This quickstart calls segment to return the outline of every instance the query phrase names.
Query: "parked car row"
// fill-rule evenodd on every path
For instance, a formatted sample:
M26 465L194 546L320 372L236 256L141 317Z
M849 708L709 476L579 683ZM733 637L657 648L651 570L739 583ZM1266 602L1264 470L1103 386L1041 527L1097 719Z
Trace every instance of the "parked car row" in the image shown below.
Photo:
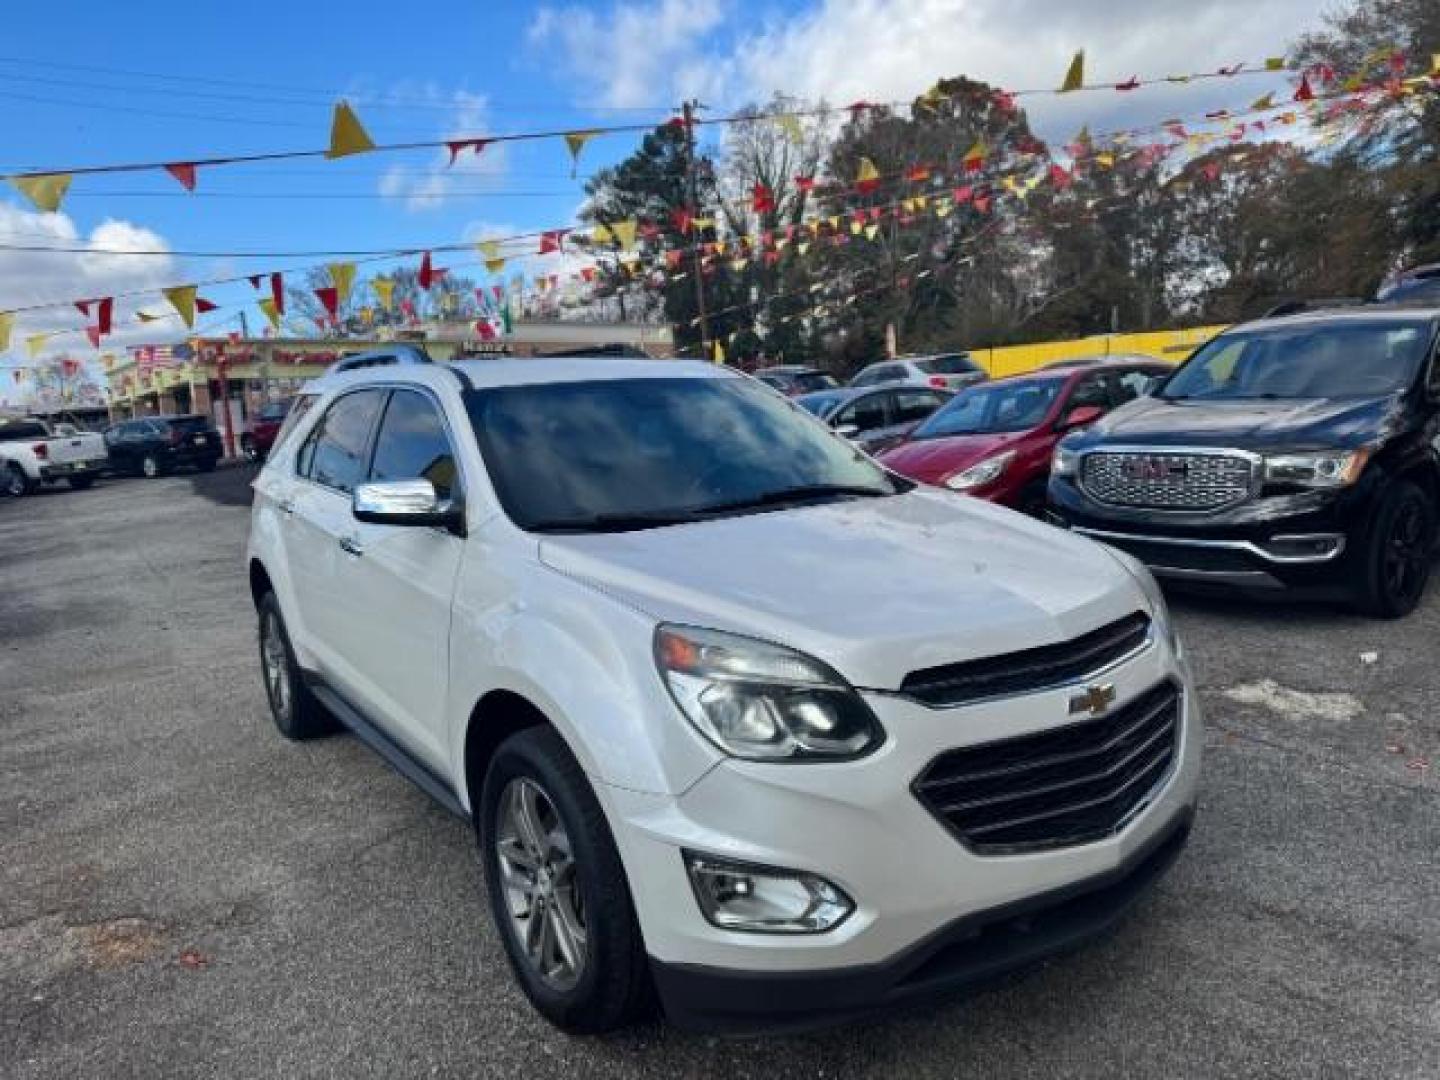
M88 488L106 465L107 456L104 441L99 435L88 433L57 434L46 421L25 417L0 419L0 488L7 496L18 497L30 494L41 485L64 481L77 490Z

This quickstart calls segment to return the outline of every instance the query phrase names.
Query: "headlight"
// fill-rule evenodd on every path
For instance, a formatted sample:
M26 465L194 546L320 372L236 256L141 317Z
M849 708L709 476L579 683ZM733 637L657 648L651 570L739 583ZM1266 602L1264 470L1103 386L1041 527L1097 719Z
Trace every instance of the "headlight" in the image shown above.
M657 668L681 711L715 745L728 754L750 760L776 761L849 759L869 753L884 741L884 732L871 710L843 678L823 663L794 650L737 635L689 627L662 625L655 631L654 648Z
M1325 451L1267 456L1264 460L1266 481L1320 488L1331 488L1347 486L1355 482L1362 473L1371 453L1367 447L1351 451Z
M1015 456L1015 451L1007 451L984 460L959 473L952 475L944 481L945 486L953 490L964 491L983 486L994 481L1000 477Z
M1184 652L1170 615L1165 597L1154 576L1143 563L1129 555L1110 549L1112 553L1136 581L1146 598L1154 626L1176 656Z
M1076 475L1079 454L1059 443L1055 449L1052 457L1051 470L1052 475L1064 477Z

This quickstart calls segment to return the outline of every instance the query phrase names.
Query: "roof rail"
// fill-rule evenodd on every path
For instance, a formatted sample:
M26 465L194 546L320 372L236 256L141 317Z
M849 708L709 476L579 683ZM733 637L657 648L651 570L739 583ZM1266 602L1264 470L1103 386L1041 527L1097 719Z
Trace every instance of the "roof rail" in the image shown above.
M365 368L401 364L427 364L433 362L425 350L418 346L398 343L385 348L346 356L331 365L330 372L336 374Z

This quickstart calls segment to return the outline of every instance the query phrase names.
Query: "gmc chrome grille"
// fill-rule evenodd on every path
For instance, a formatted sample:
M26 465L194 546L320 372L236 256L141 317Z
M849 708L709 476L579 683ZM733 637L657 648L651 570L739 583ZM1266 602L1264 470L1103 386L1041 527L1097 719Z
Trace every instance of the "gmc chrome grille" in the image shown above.
M1177 686L1167 681L1100 719L1073 723L1035 734L948 751L936 758L917 779L912 788L918 799L976 854L997 855L1077 845L1101 839L1121 829L1169 777L1179 751L1181 699Z
M1099 502L1115 506L1156 509L1211 511L1227 508L1242 502L1250 495L1252 487L1252 467L1249 458L1233 454L1156 451L1112 451L1096 450L1083 455L1080 472L1080 485L1087 495Z
M1149 638L1150 622L1148 616L1137 612L1066 642L915 671L905 677L898 692L933 707L952 707L980 699L1039 692L1087 677L1111 665L1142 647Z

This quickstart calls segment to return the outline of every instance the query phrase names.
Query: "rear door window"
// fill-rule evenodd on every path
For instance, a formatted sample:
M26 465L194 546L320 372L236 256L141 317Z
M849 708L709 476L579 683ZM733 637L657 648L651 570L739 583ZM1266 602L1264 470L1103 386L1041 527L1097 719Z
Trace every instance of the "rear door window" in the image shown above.
M348 495L367 474L369 438L386 395L381 390L359 390L344 395L333 402L303 447L296 471L314 482Z
M377 435L370 479L376 481L419 479L429 480L442 500L456 497L458 484L456 459L444 422L436 404L420 392L396 389L392 394Z
M898 390L894 392L895 423L910 423L923 419L940 407L949 397L929 391L918 390Z
M916 366L926 373L939 374L973 374L982 370L966 354L949 354L916 361Z
M886 426L888 422L886 399L889 395L884 393L867 394L844 407L836 415L834 424L837 428L849 425L863 432Z

